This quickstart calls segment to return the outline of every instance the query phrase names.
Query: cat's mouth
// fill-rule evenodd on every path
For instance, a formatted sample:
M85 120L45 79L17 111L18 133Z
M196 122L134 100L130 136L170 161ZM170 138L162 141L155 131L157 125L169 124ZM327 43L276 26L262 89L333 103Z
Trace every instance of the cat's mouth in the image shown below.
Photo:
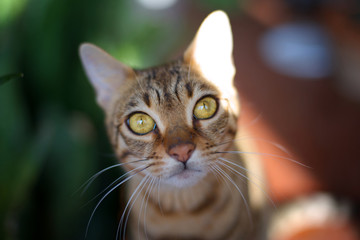
M180 188L189 187L197 184L202 179L207 175L207 172L203 165L202 165L197 161L193 161L191 160L181 164L180 162L173 162L174 164L166 170L168 174L167 176L162 178L164 183L166 183L171 186L179 187ZM196 151L193 155L193 157L197 159L200 156L196 156Z
M171 177L175 177L179 179L187 179L192 177L196 174L202 171L200 170L186 168L172 175Z
M180 188L192 186L198 183L200 179L201 179L206 175L205 172L197 169L185 168L182 169L177 171L168 177L165 181L167 183L171 185L171 186L175 186Z

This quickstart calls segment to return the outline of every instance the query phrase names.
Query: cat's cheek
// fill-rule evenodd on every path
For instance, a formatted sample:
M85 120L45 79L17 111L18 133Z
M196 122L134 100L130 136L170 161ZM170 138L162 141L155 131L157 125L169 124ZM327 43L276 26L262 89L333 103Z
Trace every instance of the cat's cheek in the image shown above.
M120 129L121 136L126 142L133 141L145 142L149 143L153 141L154 141L155 137L153 132L141 135L142 134L137 134L131 131L127 124L122 124L121 128ZM127 140L129 141L126 141Z
M142 156L148 156L153 152L154 148L154 143L157 142L158 135L154 131L147 134L141 135L136 134L132 132L131 131L126 124L123 124L120 129L119 133L117 137L117 144L116 151L119 152L126 150L133 153L139 157Z

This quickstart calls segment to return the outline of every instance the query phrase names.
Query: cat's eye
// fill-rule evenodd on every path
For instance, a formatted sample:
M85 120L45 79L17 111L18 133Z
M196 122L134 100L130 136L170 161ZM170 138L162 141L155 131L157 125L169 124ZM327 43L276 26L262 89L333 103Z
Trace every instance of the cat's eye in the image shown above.
M144 113L138 112L131 115L130 116L127 121L127 123L129 127L135 134L142 135L146 134L154 130L156 126L156 124L154 120L148 115Z
M217 102L215 98L210 96L208 96L201 99L196 103L193 113L194 117L197 119L203 120L204 119L208 119L214 116L217 110L218 106Z

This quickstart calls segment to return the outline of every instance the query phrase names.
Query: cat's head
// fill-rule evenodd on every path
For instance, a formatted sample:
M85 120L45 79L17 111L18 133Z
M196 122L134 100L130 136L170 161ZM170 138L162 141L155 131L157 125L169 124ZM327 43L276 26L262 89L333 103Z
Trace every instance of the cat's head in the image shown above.
M119 62L100 49L90 44L83 44L80 48L80 56L88 76L97 93L97 103L105 110L107 128L113 145L120 162L127 163L123 167L129 171L160 178L163 183L179 187L184 187L196 184L210 172L211 165L221 156L220 152L228 148L231 144L236 132L236 113L238 109L236 95L232 83L235 72L232 59L232 36L228 18L224 12L216 11L205 19L193 41L180 59L161 66L143 70L135 70Z

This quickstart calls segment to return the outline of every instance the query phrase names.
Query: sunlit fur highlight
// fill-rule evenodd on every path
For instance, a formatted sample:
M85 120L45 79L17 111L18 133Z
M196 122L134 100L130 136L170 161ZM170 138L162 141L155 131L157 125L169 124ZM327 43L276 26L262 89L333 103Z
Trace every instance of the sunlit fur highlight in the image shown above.
M125 169L126 173L114 182L97 204L90 218L89 223L97 208L107 195L126 182L128 187L124 210L120 215L117 238L146 239L257 239L261 234L258 208L253 204L250 184L252 180L244 160L240 157L236 143L238 103L232 85L234 70L231 57L232 45L230 27L226 15L221 12L216 12L205 20L194 41L179 59L161 66L143 70L134 70L118 62L107 54L93 45L85 44L81 46L80 53L86 71L97 92L97 101L105 112L108 135L121 166ZM217 30L221 29L225 36L219 41L226 41L221 44L216 40L215 45L208 43L203 46L218 47L217 54L209 61L203 61L210 58L199 57L197 47L202 45L198 39L210 41L215 38L203 36L210 30L210 36L217 36L211 30L209 23L213 24L217 20L226 27L216 26ZM156 122L156 129L144 135L139 135L130 130L126 120L135 112L142 112L150 116ZM193 110L197 102L205 96L210 96L216 99L218 107L213 117L202 120L194 119ZM191 144L196 147L185 164L177 160L169 154L169 149L180 144ZM211 55L212 48L205 52L203 48L201 52ZM213 66L203 66L210 63Z
M155 178L152 183L148 180L142 190L135 193L136 197L132 198L133 204L130 215L132 239L191 239L237 239L241 236L245 239L253 234L253 226L256 215L251 209L248 193L247 179L238 176L225 167L218 163L221 156L240 165L244 165L239 155L229 154L219 154L219 152L236 149L234 141L237 125L237 117L231 110L228 103L216 87L198 74L196 70L191 68L182 58L163 66L135 72L134 79L129 79L128 87L118 92L119 99L115 102L107 116L107 127L113 146L120 161L124 163L128 163L144 158L146 162L138 162L124 166L125 170L130 171L142 165L149 166L129 181L128 200L146 175ZM188 167L194 170L187 179L180 179L175 176L183 170L182 164L171 158L166 152L167 137L171 136L169 132L175 129L179 135L183 130L189 134L196 145L196 150L188 162ZM130 131L126 123L127 117L132 113L138 111L145 112L153 118L157 125L157 129L147 135L139 136ZM208 94L218 99L219 108L214 117L206 120L196 120L193 116L193 109L197 101ZM230 178L234 184L229 182Z

